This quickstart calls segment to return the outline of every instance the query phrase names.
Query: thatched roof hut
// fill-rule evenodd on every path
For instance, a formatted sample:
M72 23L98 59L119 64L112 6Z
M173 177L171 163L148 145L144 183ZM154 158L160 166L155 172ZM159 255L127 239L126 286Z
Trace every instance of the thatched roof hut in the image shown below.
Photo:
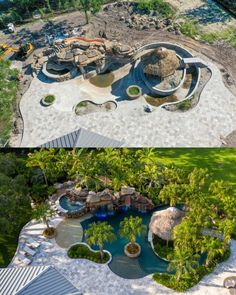
M169 50L163 47L162 47L155 50L148 56L144 59L143 63L143 67L144 73L149 75L156 76L161 77L159 78L164 78L174 74L177 69L178 69L180 65L180 61L176 54L176 52L172 50Z
M173 240L172 233L173 228L180 223L182 219L185 215L185 213L177 208L173 207L169 207L168 209L157 211L153 214L149 225L149 228L151 232L159 237L164 240L168 241Z

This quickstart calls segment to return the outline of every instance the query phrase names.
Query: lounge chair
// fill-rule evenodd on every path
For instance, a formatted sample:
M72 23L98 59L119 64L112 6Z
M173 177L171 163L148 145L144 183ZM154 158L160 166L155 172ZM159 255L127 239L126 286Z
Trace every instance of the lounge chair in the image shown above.
M29 265L32 261L28 258L23 255L24 254L18 253L16 257L17 257L17 259L20 263L21 265L23 263L25 265Z
M31 237L27 239L26 244L30 247L34 249L37 249L40 245L40 243L36 241Z
M36 251L30 248L26 245L25 246L23 249L24 253L25 251L27 255L28 254L30 256L34 256L36 253Z

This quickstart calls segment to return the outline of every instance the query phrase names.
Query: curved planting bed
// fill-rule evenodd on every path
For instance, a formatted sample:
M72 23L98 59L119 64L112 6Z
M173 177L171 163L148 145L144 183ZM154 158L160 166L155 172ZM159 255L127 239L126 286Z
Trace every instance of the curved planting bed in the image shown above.
M77 243L79 244L72 245L68 251L68 256L73 259L87 259L94 262L101 264L109 263L111 260L111 255L108 251L104 250L104 255L102 260L99 251L92 250L86 243Z
M86 100L79 103L75 106L75 111L76 115L84 115L96 112L107 112L115 110L117 108L117 104L113 101L108 101L104 103L100 104L97 104L91 101L87 100Z

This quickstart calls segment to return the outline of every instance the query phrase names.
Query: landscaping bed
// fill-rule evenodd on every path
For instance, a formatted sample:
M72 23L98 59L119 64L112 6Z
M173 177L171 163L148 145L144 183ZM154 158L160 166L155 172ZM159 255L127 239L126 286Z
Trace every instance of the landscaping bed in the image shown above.
M173 254L174 248L173 241L169 241L167 246L167 242L158 237L159 236L153 235L153 242L155 253L160 257L164 259L168 260L168 256Z
M99 251L94 251L90 250L88 246L84 244L76 244L78 245L73 245L68 251L68 256L73 259L87 259L97 263L103 264L108 262L110 259L110 255L107 253L109 252L104 252L104 256L103 259L101 259Z
M45 106L49 106L52 105L55 101L56 97L54 95L48 94L50 95L46 95L42 100L42 104Z
M79 116L88 114L96 112L107 112L115 110L117 108L117 104L116 103L112 101L108 101L104 103L100 104L97 104L91 101L87 100L83 101L82 101L75 106L75 114Z
M201 265L195 269L195 275L193 276L181 276L180 280L179 281L177 280L175 275L171 275L166 273L164 274L156 273L153 275L153 279L158 283L163 285L176 291L184 292L190 288L196 285L204 276L209 274L213 272L214 268L220 263L226 260L230 257L230 247L228 247L225 252L221 255L218 255L212 263L207 267L205 265Z
M132 85L128 87L126 91L129 98L131 99L135 99L141 96L142 95L142 91L140 87L135 85Z

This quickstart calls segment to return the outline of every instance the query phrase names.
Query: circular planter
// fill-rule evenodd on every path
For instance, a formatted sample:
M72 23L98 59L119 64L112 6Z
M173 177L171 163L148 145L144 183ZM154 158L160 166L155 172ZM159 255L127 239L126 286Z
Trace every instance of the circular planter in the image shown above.
M46 228L43 232L43 234L46 238L50 239L55 238L56 234L56 229L52 227L48 228L50 229Z
M132 85L128 87L126 91L127 95L128 95L129 99L133 100L139 98L142 94L142 90L139 86L135 85Z
M131 243L129 243L125 245L124 250L124 251L127 257L128 256L130 258L137 258L141 253L141 247L138 243L134 243L134 245L137 249L138 250L134 253L130 253L130 249L129 249L133 244Z
M52 105L55 101L56 99L54 95L49 94L47 95L44 97L43 97L41 101L42 105L47 107L48 106Z

